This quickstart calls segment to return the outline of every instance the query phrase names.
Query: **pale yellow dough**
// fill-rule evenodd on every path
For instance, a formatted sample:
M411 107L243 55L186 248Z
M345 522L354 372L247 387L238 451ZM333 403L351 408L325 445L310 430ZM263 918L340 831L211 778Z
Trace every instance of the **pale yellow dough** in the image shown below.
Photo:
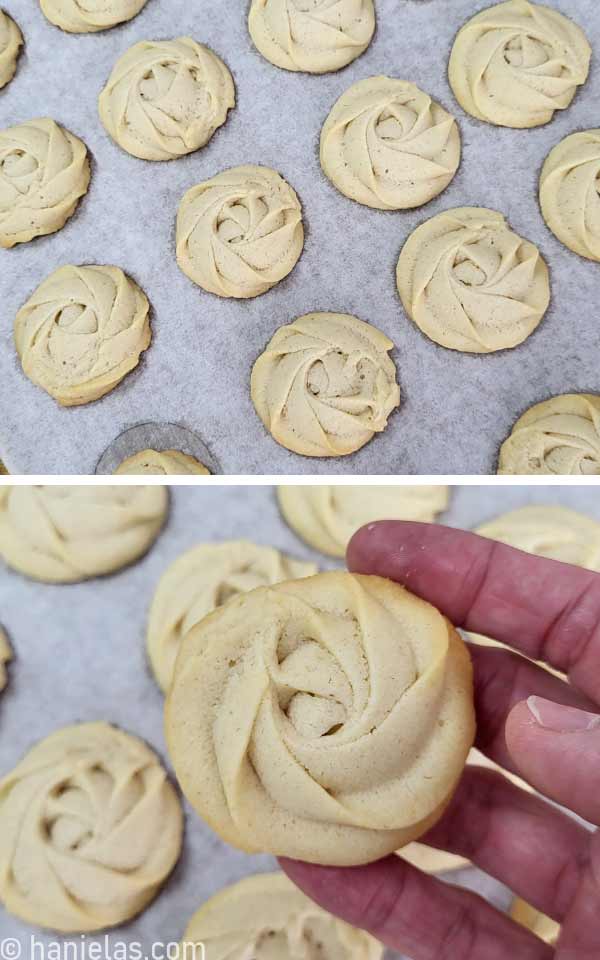
M488 209L467 207L448 210L423 223L410 235L401 252L397 267L397 286L406 313L431 340L449 349L475 353L487 353L516 346L527 338L539 324L550 302L550 289L548 269L536 246L523 239L511 230L502 214Z
M450 114L412 83L383 76L378 76L356 82L336 102L323 127L320 144L321 165L326 175L344 195L367 206L387 210L407 209L422 205L440 194L452 180L459 166L461 153L460 135L456 121Z
M500 450L498 469L498 475L580 475L587 476L600 474L600 396L591 394L567 394L557 396L529 408L516 422Z
M122 462L113 475L210 475L210 471L194 457L177 450L156 451L151 449L147 449L131 456Z
M326 486L279 486L278 491L278 501L285 520L299 536L313 547L330 556L344 557L350 538L364 525L379 520L408 520L431 522L435 520L436 515L447 508L449 499L449 487L442 485L377 486L349 486L330 485Z
M383 946L365 931L352 927L323 910L310 900L282 873L252 875L224 889L203 904L190 921L184 935L179 954L180 960L253 960L377 960L382 960Z
M164 523L168 508L168 493L164 486L1 486L0 491L0 555L9 566L34 579L57 583L70 583L113 572L141 557L156 539Z
M359 57L369 46L375 29L375 10L373 0L301 0L252 0L248 23L250 34L257 49L270 62L286 70L319 74L340 69Z
M233 599L206 618L184 637L166 707L166 730L170 753L180 784L193 807L225 841L248 852L265 852L333 866L371 862L418 838L440 818L462 773L475 733L471 660L462 639L438 611L389 580L334 572L251 591Z
M41 9L49 21L66 32L77 33L87 33L105 30L132 19L140 12L148 0L40 0Z
M15 73L20 49L23 44L22 34L17 24L7 13L0 9L0 90L11 81Z
M149 346L151 339L148 299L135 282L115 266L69 266L60 267L44 281L17 314L14 329L15 343L25 374L63 406L81 405L97 400L115 388L128 373L137 366L142 352Z
M542 213L549 228L562 243L581 256L596 261L600 261L600 128L572 134L561 141L548 155L541 173L539 194Z
M81 140L51 119L41 117L0 131L0 246L6 248L59 231L75 211L81 198L87 193L90 179L90 167L86 145Z
M181 849L183 818L179 800L155 754L140 740L105 723L88 723L60 729L36 745L0 784L0 899L7 911L30 923L64 933L90 932L120 924L136 915L153 899L177 861Z
M522 899L516 898L513 902L511 913L512 918L520 924L530 930L539 938L543 941L553 946L557 945L561 930L560 925L531 906Z
M315 564L291 559L275 549L245 541L230 541L216 544L202 544L183 554L166 570L158 584L150 610L147 637L147 649L155 676L164 693L170 688L177 658L184 636L207 615L235 596L253 589L287 580L311 576L318 572Z
M177 261L184 273L195 283L209 292L221 297L252 298L265 293L292 271L302 252L304 241L301 205L294 190L277 172L264 166L245 165L227 170L190 189L182 199L177 220Z
M522 0L509 0L479 12L464 25L456 37L449 62L449 80L457 100L466 112L481 120L492 124L516 128L530 128L550 122L556 110L568 108L579 86L584 84L588 76L591 53L591 47L582 29L556 9Z
M400 390L396 380L396 367L388 355L394 344L377 328L350 315L330 313L313 313L301 317L278 330L254 366L251 378L251 397L260 419L277 442L291 451L307 456L324 457L349 455L362 447L377 433L385 429L390 415L400 402Z
M561 506L531 505L514 510L478 527L475 532L479 534L532 554L600 572L600 523L588 516Z
M13 658L13 652L6 632L0 624L0 692L5 689L8 681L6 666Z
M110 136L124 150L138 158L153 161L167 161L189 154L204 146L225 122L229 110L235 106L235 89L230 70L213 51L188 36L172 40L139 42L129 49L117 62L99 100L100 118Z

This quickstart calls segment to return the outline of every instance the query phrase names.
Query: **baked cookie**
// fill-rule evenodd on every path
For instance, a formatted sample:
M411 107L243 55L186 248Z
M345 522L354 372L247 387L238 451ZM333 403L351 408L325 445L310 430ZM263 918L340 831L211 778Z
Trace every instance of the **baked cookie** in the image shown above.
M483 208L466 207L445 211L422 224L410 235L401 252L397 267L397 287L406 313L431 340L447 348L464 352L487 353L514 347L525 340L539 324L550 302L550 287L548 269L536 246L513 232L502 214Z
M141 557L153 543L164 524L168 507L167 488L160 486L0 486L0 555L9 566L31 578L47 582L60 583L74 582L114 572Z
M279 329L253 367L251 379L251 397L260 419L276 441L291 451L307 456L324 457L348 455L361 448L386 427L389 416L400 403L400 390L396 380L396 367L388 355L394 344L377 328L350 315L331 313L311 313Z
M479 526L474 532L532 554L600 572L600 523L593 518L561 506L533 505L513 510Z
M14 330L15 345L25 373L31 381L43 389L62 406L82 405L97 400L115 388L128 373L138 365L141 353L149 346L151 339L148 300L136 283L115 266L69 266L58 269L43 282L16 315Z
M358 58L369 46L375 30L375 12L373 0L311 0L310 5L303 0L252 0L248 22L251 37L259 52L273 64L287 70L319 74L340 69Z
M600 129L577 132L565 138L548 155L541 173L539 195L542 213L549 228L560 241L580 256L600 262Z
M195 283L209 292L221 297L250 298L263 294L289 274L296 264L302 252L304 241L301 205L294 190L279 174L267 167L246 165L227 170L189 190L182 199L177 220L177 261L184 273Z
M568 108L578 88L588 77L591 54L591 47L582 29L559 11L523 0L509 0L483 10L465 24L456 37L449 62L449 81L457 100L466 112L483 121L497 125L518 128L531 128L550 122L556 110Z
M8 681L6 666L12 659L13 657L12 649L7 634L0 624L0 692L5 689Z
M6 248L59 231L75 211L81 198L87 193L90 180L90 168L87 149L81 140L51 119L43 118L26 122L0 131L0 246Z
M413 83L378 75L355 83L336 102L322 129L320 144L321 165L326 175L342 194L362 204L378 209L393 210L413 208L428 202L446 189L458 169L461 153L460 135L455 119Z
M188 37L171 40L139 42L129 49L117 62L99 99L100 119L112 139L125 151L138 158L153 161L167 161L189 154L204 146L226 121L229 110L235 106L235 90L231 73L223 62L212 50Z
M537 404L528 409L516 422L500 450L498 468L498 475L600 475L600 396L589 394L565 394Z
M132 19L140 12L148 0L40 0L41 9L49 21L63 30L72 33L87 33L105 30Z
M231 541L222 543L202 544L181 555L169 567L160 580L150 609L147 638L147 648L155 678L165 693L170 687L178 653L184 636L207 615L233 597L259 587L317 574L316 564L291 559L275 549L244 541Z
M158 451L147 449L131 456L123 461L113 475L210 475L210 471L194 457L177 450Z
M365 931L355 928L332 916L310 900L282 873L249 876L226 888L202 905L188 924L180 950L181 960L199 960L203 955L208 960L217 960L225 955L233 960L248 957L258 960L290 960L319 956L333 960L382 960L383 946Z
M560 925L548 917L544 915L520 898L516 898L513 902L511 910L511 916L515 921L532 931L538 938L547 943L554 946L558 943L561 929Z
M326 486L279 486L278 491L279 506L286 522L300 537L317 550L334 557L344 557L349 540L364 525L379 520L412 520L426 522L433 522L437 514L447 508L449 499L449 487L441 485L375 486L349 486L330 485Z
M202 621L184 637L166 707L166 733L177 776L190 803L223 839L246 852L265 852L328 865L350 865L371 862L418 838L440 818L464 769L475 730L471 660L462 639L438 611L389 580L334 572L263 588L235 597Z
M16 71L17 62L20 50L23 44L22 34L17 24L7 13L0 9L0 89L6 86L12 79Z
M29 923L65 933L90 932L121 924L139 913L155 896L180 856L183 820L180 802L155 754L140 740L105 723L87 723L61 729L38 743L0 784L0 898L6 910Z

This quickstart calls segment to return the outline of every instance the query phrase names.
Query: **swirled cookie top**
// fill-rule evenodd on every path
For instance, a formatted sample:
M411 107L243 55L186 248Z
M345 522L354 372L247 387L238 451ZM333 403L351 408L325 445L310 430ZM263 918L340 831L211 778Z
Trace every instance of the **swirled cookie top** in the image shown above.
M390 414L401 402L395 366L388 353L393 347L392 342L377 328L350 315L329 313L312 313L296 319L292 324L280 328L254 366L251 379L251 395L257 413L275 440L292 451L308 456L336 456L349 454L361 448L377 433L385 430Z
M7 85L14 76L20 49L23 43L22 34L17 24L7 13L0 9L0 89Z
M136 283L115 266L65 266L56 271L44 281L17 314L14 331L16 348L27 376L61 404L67 406L84 404L97 399L113 389L138 363L140 355L149 345L151 338L148 300Z
M461 145L458 127L453 117L413 83L382 76L359 81L349 88L335 104L323 127L320 145L321 163L323 170L336 187L346 196L368 206L381 209L406 209L422 205L441 193L452 180L460 163Z
M323 910L305 896L283 873L251 875L223 890L205 903L192 918L185 932L181 952L182 957L189 956L189 948L202 945L209 960L242 960L250 956L256 960L316 960L317 955L334 960L380 960L384 946L366 932L350 926Z
M589 70L591 48L583 30L568 18L556 10L524 0L509 0L479 12L462 27L455 40L449 64L449 80L456 97L465 111L479 119L497 125L518 128L528 128L547 123L556 111L569 106L579 86L585 83Z
M194 807L226 841L249 852L263 851L329 865L350 865L377 859L422 834L439 816L460 777L474 734L470 657L461 639L438 611L385 579L334 572L258 589L232 599L200 622L183 640L167 702L166 725L169 749L180 783Z
M516 346L528 337L539 324L550 302L550 289L548 269L536 246L520 237L510 229L503 215L488 209L466 207L446 211L425 222L412 233L401 252L397 268L397 286L404 307L408 315L424 333L437 343L451 349L477 353L487 353Z
M143 742L104 723L90 723L64 728L37 744L8 776L0 781L0 823L2 838L2 870L0 874L0 899L7 910L25 921L65 933L92 932L121 923L138 913L155 895L179 857L182 834L182 813L179 801L154 753Z
M0 131L0 246L7 248L60 230L75 211L79 201L87 192L90 179L90 167L86 148L83 142L67 130L47 117L26 122Z
M113 475L209 475L210 471L194 457L177 450L155 451L157 450L148 449L134 454L123 461L115 471Z
M134 561L146 551L155 540L164 522L168 507L167 489L161 486L2 486L0 490L0 554L8 565L32 578L48 582L68 583L112 572Z
M576 253L591 260L600 261L600 129L595 129L576 133L566 137L548 155L541 173L539 195L542 212L547 225L559 240Z
M258 50L267 60L284 69L318 74L337 70L347 65L363 53L371 42L375 27L375 12L373 0L282 0L252 0L248 21L251 37Z
M147 641L148 654L158 683L166 693L172 680L176 659L185 635L207 615L233 597L258 587L317 574L316 564L291 559L274 548L243 541L228 541L222 543L202 544L183 554L167 569L159 582L149 614Z
M177 223L177 259L181 268L193 281L204 289L221 297L250 298L263 294L289 274L296 264L302 252L304 240L301 205L294 190L277 172L264 166L246 165L227 170L188 191L181 202Z
M105 30L132 19L140 12L148 0L40 0L41 9L49 21L63 30L72 33L87 33Z
M600 572L600 524L591 517L561 506L531 505L511 511L479 526L476 531L479 535L487 537L532 554Z
M600 475L600 396L588 394L567 394L557 396L533 406L519 418L500 450L498 474L525 475Z
M278 501L285 520L310 545L327 554L338 557L343 557L351 537L363 525L379 520L411 520L431 523L438 513L447 507L449 498L449 488L443 485L373 486L312 486L279 486L278 491Z
M99 100L100 117L107 131L119 146L135 157L153 161L168 161L196 151L209 141L217 129L225 123L229 110L235 106L235 90L232 77L226 65L212 50L187 36L172 40L140 42L131 47L117 62Z

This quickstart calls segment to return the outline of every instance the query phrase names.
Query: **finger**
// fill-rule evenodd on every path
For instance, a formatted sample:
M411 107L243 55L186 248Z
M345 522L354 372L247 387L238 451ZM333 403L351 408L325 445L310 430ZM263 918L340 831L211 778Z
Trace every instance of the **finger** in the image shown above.
M324 908L352 925L366 930L387 946L416 960L512 960L551 960L553 953L551 949L478 896L464 889L453 887L423 873L394 855L378 862L359 867L345 868L323 867L282 859L280 864L289 877L312 899Z
M561 923L572 902L582 875L582 862L589 843L589 831L540 798L518 788L499 773L474 766L467 768L457 791L441 820L422 840L429 845L461 855L506 885L542 912Z
M530 783L558 803L572 810L591 823L600 826L600 716L554 703L548 700L534 696L514 707L507 719L505 734L508 749L516 765Z
M469 646L474 666L475 696L477 723L476 746L489 757L511 772L521 773L506 745L505 730L506 719L513 707L531 695L538 696L585 710L594 710L594 704L574 688L538 665L517 654L504 650L481 646L471 642Z
M348 567L355 572L376 574L398 581L437 607L456 625L492 637L520 650L533 659L545 661L564 673L593 701L600 703L600 672L597 667L600 656L600 575L580 568L537 557L473 534L436 525L397 521L384 521L363 527L353 538L348 547Z
M590 862L584 871L584 875L577 894L571 906L568 918L562 929L561 944L561 957L579 960L596 960L600 955L600 925L598 921L598 905L600 901L600 872L597 867L600 862L600 832L596 832L591 841Z

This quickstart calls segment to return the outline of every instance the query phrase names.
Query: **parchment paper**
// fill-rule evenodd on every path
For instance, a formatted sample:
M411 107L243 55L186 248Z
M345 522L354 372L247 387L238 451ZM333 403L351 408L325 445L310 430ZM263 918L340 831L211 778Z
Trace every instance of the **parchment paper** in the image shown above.
M183 551L202 541L244 537L275 546L300 558L316 560L323 569L334 564L307 548L286 526L278 512L274 491L269 487L171 488L171 507L168 525L148 555L140 562L119 574L70 587L35 584L0 565L0 621L9 633L15 652L7 688L0 698L0 779L34 743L59 727L81 721L108 720L145 739L168 763L162 729L163 697L151 675L145 655L145 622L155 585L165 568ZM138 919L109 933L108 944L140 942L149 947L152 943L178 941L192 914L208 896L245 875L275 868L271 857L245 855L222 843L186 804L187 820L183 854L180 863L161 894ZM560 503L585 511L600 520L600 499L592 488L464 487L454 489L450 509L441 519L452 526L473 527L513 507L530 503ZM503 908L511 902L508 890L476 869L451 873L452 880L472 887ZM26 947L33 932L46 945L56 939L21 923L0 908L0 938L15 937Z
M19 21L28 43L15 80L0 95L0 127L48 114L85 140L94 158L91 189L72 221L56 235L0 253L0 455L11 472L92 474L103 452L126 428L151 421L175 423L196 433L211 450L225 473L372 473L377 474L494 473L498 449L519 414L530 405L557 393L600 390L597 302L600 292L599 266L564 249L544 225L537 203L538 173L549 150L570 132L598 126L600 78L595 59L588 82L567 111L559 112L548 126L529 131L502 129L471 119L457 106L447 81L447 63L455 32L486 0L376 0L379 27L369 51L342 72L321 76L288 73L266 62L252 46L246 27L247 1L150 0L141 14L129 24L98 35L69 36L47 23L36 0L1 0L4 7ZM515 231L538 244L552 271L552 306L536 333L518 348L482 358L458 353L433 345L404 315L395 286L395 267L402 244L417 225L442 210L464 205L487 206L504 212ZM333 460L306 459L283 450L264 430L249 400L250 366L279 326L313 310L350 312L382 329L396 344L394 355L404 400L385 432L355 456ZM24 377L13 346L12 325L16 311L51 271L66 263L117 263L140 283L152 303L153 342L138 369L110 395L87 407L63 410ZM335 100L356 80L382 73L414 81L458 117L463 140L463 163L457 176L444 195L413 212L376 212L344 198L323 176L318 159L319 130ZM226 168L243 163L262 163L278 169L296 189L303 205L307 236L304 254L290 277L264 296L245 302L221 300L196 288L176 267L173 224L179 202L186 189ZM135 41L188 34L210 45L227 61L236 81L238 106L205 150L168 164L143 162L124 153L108 137L98 119L96 100L117 58ZM600 48L600 11L596 0L553 0L553 5L584 27L597 55Z

